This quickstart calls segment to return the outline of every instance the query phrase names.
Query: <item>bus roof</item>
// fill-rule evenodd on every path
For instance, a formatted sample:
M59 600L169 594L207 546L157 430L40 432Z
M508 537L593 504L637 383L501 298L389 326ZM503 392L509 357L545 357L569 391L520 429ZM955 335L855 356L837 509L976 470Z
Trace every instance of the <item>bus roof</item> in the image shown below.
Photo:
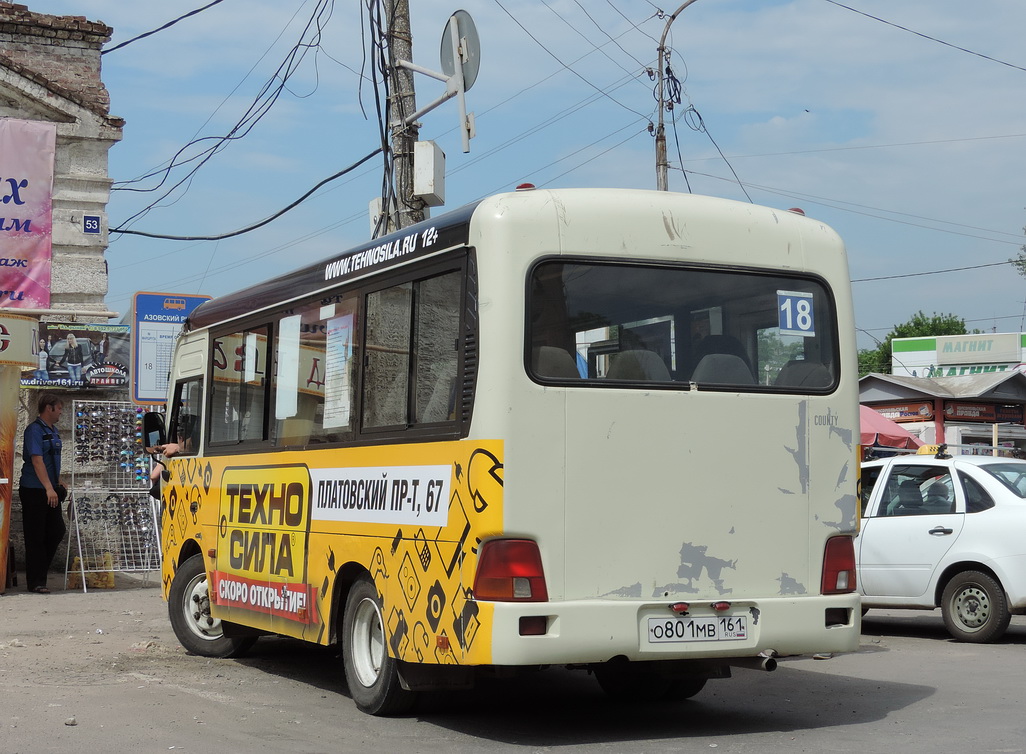
M284 275L205 302L195 309L188 318L186 329L196 329L231 320L264 309L274 307L359 276L429 254L468 243L470 220L480 201L478 201L355 247Z
M498 200L502 205L501 215L509 219L510 202L502 200L517 196L527 215L521 220L537 230L537 212L542 206L567 208L589 206L601 213L625 213L637 218L646 218L651 227L663 228L667 222L667 212L680 211L683 206L710 219L711 227L749 227L760 225L765 229L773 228L775 236L787 242L786 233L781 227L781 216L799 217L795 213L713 197L646 190L608 189L550 189L497 194L377 239L371 240L315 263L236 292L205 302L195 309L187 320L186 329L196 329L230 321L329 290L339 284L450 249L469 244L472 218L482 204L495 207ZM799 223L824 228L818 221L801 217ZM679 231L669 227L666 231L679 246Z

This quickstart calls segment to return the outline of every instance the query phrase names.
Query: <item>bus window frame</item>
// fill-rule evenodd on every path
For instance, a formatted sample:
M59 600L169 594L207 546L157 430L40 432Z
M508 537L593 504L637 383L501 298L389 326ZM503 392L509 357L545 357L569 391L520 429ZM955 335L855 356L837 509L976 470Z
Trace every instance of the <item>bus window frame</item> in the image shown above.
M257 317L235 320L223 327L209 329L209 345L207 351L207 360L206 377L211 388L206 391L204 427L202 441L206 453L227 454L238 452L256 451L267 447L269 443L269 432L268 415L273 405L272 398L273 389L272 378L273 363L271 349L276 340L277 334L276 319L270 318L266 312ZM254 439L213 441L211 431L211 426L214 414L214 397L213 352L218 340L234 334L255 332L265 328L267 342L263 359L264 379L266 383L263 396L262 421L260 437ZM234 354L226 354L222 352L228 362L232 361Z
M780 395L831 395L840 388L841 355L840 351L836 297L826 278L816 272L777 268L754 267L674 260L636 259L621 257L547 254L536 258L527 270L525 286L523 367L528 378L539 385L578 388L627 389L653 391L689 391L695 383L682 380L660 381L635 381L618 379L583 377L572 378L544 376L535 373L532 364L532 283L537 269L542 265L556 263L566 265L581 264L681 270L807 280L818 285L830 307L831 312L828 344L830 348L829 356L837 371L831 373L832 382L826 387L794 387L760 384L758 374L754 385L702 383L696 387L701 392L719 392ZM572 355L576 359L576 351Z
M176 456L194 456L201 455L200 450L204 436L203 426L205 417L201 413L206 410L208 401L203 398L205 377L197 375L179 378L175 383L166 438L168 442L176 443L179 447ZM200 416L196 417L196 422L193 430L192 447L187 449L184 439L180 437L179 429L180 413L183 405L182 396L189 384L200 384Z
M474 253L469 246L445 255L445 259L433 258L374 277L374 286L362 286L359 292L359 308L361 320L360 343L362 357L357 383L357 397L354 407L359 426L354 435L363 440L357 444L365 445L409 441L421 441L426 437L441 440L459 439L469 433L469 419L465 420L461 417L462 391L457 391L456 416L452 421L398 424L367 428L364 424L364 385L367 352L367 296L407 283L415 283L451 272L458 272L460 277L458 330L460 343L457 352L456 375L457 386L461 385L465 379L466 340L468 316L472 298L469 294L471 267L468 260ZM414 360L411 353L407 367L407 420L412 403L411 398L417 387L413 378ZM410 334L412 340L416 301L414 300L410 318ZM451 427L450 431L444 432L438 430ZM476 342L477 330L475 325L474 336Z
M479 336L477 302L477 271L474 246L461 246L431 257L319 290L283 304L223 323L208 326L209 340L205 378L212 386L214 345L220 339L232 334L266 328L268 332L267 365L268 375L272 375L280 320L298 307L329 296L356 295L360 347L359 366L355 379L355 395L352 411L356 418L351 439L302 445L276 446L270 429L278 382L270 376L265 399L262 439L254 440L211 442L214 390L206 390L202 436L204 453L211 456L254 453L267 453L348 447L461 439L469 435L477 377L477 344ZM460 276L458 329L460 343L457 351L455 417L445 421L367 429L363 427L363 386L365 374L366 322L366 299L369 294L408 282L415 282L447 273L455 272ZM474 352L468 360L468 348ZM408 393L416 388L408 385ZM470 401L465 397L470 389Z

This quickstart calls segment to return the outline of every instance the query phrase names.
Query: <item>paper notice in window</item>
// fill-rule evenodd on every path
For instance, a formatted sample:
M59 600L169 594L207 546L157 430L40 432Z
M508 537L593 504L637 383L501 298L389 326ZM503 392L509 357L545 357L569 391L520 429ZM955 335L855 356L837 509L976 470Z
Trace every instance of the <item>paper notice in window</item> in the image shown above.
M323 428L345 428L350 425L352 396L350 363L352 356L353 314L347 314L327 321Z

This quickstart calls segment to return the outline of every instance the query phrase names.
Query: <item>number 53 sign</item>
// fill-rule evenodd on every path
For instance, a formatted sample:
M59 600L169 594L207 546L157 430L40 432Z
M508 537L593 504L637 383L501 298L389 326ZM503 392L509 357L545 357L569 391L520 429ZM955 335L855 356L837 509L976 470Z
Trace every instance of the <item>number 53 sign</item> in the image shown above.
M100 234L101 230L101 220L100 216L84 215L83 218L83 232L87 234Z
M794 335L804 337L815 337L815 322L813 297L811 293L777 290L778 308L778 323L780 335Z

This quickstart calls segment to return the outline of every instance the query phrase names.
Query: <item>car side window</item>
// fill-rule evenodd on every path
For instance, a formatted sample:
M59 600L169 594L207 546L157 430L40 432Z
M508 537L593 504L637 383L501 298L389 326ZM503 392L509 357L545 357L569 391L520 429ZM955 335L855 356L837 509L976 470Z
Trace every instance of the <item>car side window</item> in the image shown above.
M862 468L860 480L861 515L865 518L868 504L872 496L873 490L880 475L882 469L879 467Z
M879 511L880 516L906 516L950 513L954 511L954 495L951 475L945 466L904 465L894 465L890 474Z
M965 474L960 474L960 478L966 495L966 509L967 513L976 513L984 511L994 507L995 503L989 494L977 481Z

